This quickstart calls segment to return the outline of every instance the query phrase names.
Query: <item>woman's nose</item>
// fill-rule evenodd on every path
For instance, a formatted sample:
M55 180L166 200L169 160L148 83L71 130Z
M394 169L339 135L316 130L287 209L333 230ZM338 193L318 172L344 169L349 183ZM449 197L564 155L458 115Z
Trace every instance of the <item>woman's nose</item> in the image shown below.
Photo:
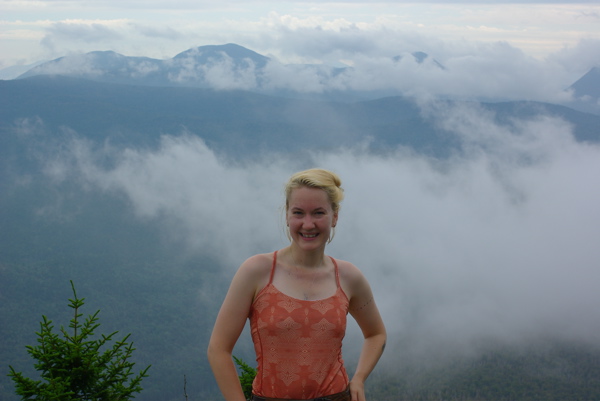
M314 227L314 221L312 217L310 216L306 216L303 220L303 227Z

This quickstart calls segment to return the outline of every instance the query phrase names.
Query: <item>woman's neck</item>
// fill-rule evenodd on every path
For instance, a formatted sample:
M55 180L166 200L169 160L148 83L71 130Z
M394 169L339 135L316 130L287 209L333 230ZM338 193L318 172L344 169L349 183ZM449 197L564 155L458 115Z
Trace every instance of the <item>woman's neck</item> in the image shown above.
M318 268L324 266L325 262L324 263L325 258L324 249L320 249L312 251L305 251L296 246L292 243L291 245L281 251L284 255L284 257L287 257L290 263L298 267L307 268Z

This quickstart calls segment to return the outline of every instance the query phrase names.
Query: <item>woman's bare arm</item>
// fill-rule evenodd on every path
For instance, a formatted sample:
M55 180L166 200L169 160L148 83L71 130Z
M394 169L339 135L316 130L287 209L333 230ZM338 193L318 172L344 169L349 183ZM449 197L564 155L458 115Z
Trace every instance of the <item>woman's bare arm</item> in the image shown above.
M349 311L358 324L363 334L364 340L356 369L350 383L350 388L352 396L352 401L365 401L364 386L366 380L375 367L381 356L385 347L387 338L386 329L376 304L370 285L362 273L354 266L350 265L347 276L350 295L350 307Z
M232 351L245 325L255 295L264 284L265 271L268 278L269 266L265 255L256 255L243 263L238 270L233 279L217 317L209 343L207 353L209 362L218 385L226 401L245 401L238 374L232 359Z

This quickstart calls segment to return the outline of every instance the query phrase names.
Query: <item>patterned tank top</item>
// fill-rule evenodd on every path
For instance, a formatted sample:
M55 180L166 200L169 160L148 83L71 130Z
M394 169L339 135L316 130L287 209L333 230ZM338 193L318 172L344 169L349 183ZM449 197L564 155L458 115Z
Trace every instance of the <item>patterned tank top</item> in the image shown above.
M331 257L335 267L336 293L328 298L313 301L296 299L282 293L272 284L276 263L277 252L275 252L269 282L258 294L252 305L249 318L252 338L257 358L257 374L253 383L253 393L259 396L289 399L309 399L345 391L349 382L342 358L342 343L345 333L349 301L340 284L337 262Z

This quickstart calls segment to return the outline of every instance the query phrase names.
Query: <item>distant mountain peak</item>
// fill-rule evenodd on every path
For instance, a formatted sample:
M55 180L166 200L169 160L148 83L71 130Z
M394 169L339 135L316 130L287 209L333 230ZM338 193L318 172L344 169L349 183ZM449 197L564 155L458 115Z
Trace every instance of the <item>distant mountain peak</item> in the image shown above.
M413 57L417 60L418 63L422 63L425 59L429 57L430 56L426 53L422 52L418 51L420 52L414 52L412 53Z
M249 59L259 67L264 67L269 60L269 58L237 44L229 43L230 44L218 45L207 45L195 47L187 50L176 55L173 59L176 60L184 58L193 58L204 64L213 60L218 60L222 59L224 54L234 60L244 60Z
M106 82L125 83L158 86L181 86L210 87L214 86L214 82L207 82L207 71L216 69L220 69L222 74L237 74L241 71L250 68L255 71L264 68L269 61L268 57L263 56L242 46L231 43L222 45L211 45L195 47L180 53L170 60L161 60L144 57L128 57L112 51L95 51L83 54L65 56L42 64L22 74L17 78L24 78L37 75L64 75L89 79ZM220 75L213 73L210 79L216 80L215 75Z
M263 56L249 49L239 45L232 43L220 45L206 45L194 47L178 54L175 58L179 57L187 53L196 52L208 53L215 54L222 52L227 54L233 57L248 56L257 57L263 57Z
M149 86L179 86L225 90L237 89L256 91L269 94L275 93L305 97L334 97L346 101L350 95L357 99L398 94L400 90L396 88L380 87L365 90L361 84L359 89L355 89L352 80L355 74L361 73L353 66L339 64L334 66L326 64L282 64L245 47L232 43L217 45L206 45L194 47L179 53L170 59L161 60L144 57L130 57L111 51L96 51L62 57L40 65L19 76L23 78L39 75L61 75L103 82ZM424 52L406 53L390 59L399 64L415 64L420 67L445 70L444 66Z
M436 60L431 58L430 57L427 53L419 51L415 52L410 53L410 55L417 63L418 64L422 64L426 62L429 58L432 62L432 63L441 69L444 70L446 69L443 65ZM399 55L392 58L394 62L399 62L403 59L404 59L407 54L403 55Z
M571 85L570 89L573 89L574 93L577 98L589 97L593 99L600 99L600 67L593 67L582 77L572 85Z

